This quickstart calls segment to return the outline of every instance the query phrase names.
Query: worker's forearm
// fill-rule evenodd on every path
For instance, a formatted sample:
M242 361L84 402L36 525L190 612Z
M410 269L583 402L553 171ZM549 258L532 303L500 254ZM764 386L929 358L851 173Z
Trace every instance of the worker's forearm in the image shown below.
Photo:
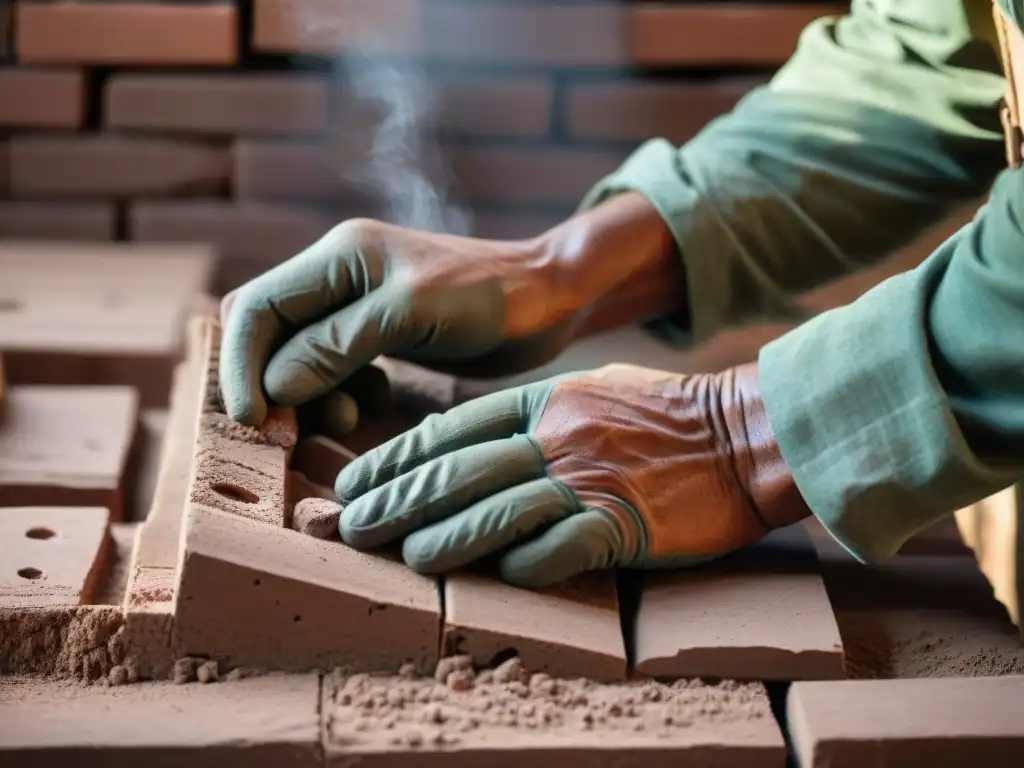
M874 262L913 238L964 200L981 195L1004 161L996 107L1004 87L993 48L963 18L961 0L875 4L856 0L848 18L818 22L804 33L797 53L777 77L680 149L662 140L649 142L586 196L584 209L628 190L648 197L670 230L686 269L686 311L673 320L695 339L707 337L726 325L754 318L802 316L792 300L795 295Z
M1010 485L1024 476L1024 336L1017 331L1024 323L1024 171L1008 172L996 183L990 202L974 221L945 243L919 269L890 279L848 307L822 315L762 350L760 361L760 380L767 413L784 457L805 500L830 531L862 560L877 561L894 553L909 536L934 521Z

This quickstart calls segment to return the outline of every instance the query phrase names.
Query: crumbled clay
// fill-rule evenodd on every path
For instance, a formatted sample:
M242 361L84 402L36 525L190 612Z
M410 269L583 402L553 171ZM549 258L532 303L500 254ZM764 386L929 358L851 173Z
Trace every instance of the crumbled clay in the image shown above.
M199 683L207 683L218 682L220 678L219 673L218 665L216 660L208 660L200 663L195 674Z
M713 685L684 680L669 684L653 682L602 684L582 679L564 680L537 673L527 679L517 658L504 663L491 676L477 675L462 660L444 659L434 679L357 674L337 677L337 685L325 708L329 734L334 744L418 748L428 745L439 746L457 745L473 733L478 736L536 732L571 734L589 731L647 734L670 736L697 724L727 727L771 717L766 694L761 684L744 684L728 681Z
M435 669L434 679L438 682L443 684L447 682L449 676L458 671L473 671L473 661L471 657L467 655L458 655L445 657L439 660Z
M197 670L200 660L190 657L184 657L175 661L172 672L172 680L174 684L185 684L197 680Z
M126 654L122 639L123 618L119 608L104 606L82 606L84 607L50 610L13 610L0 612L0 673L14 675L43 675L59 679L94 681L105 679L113 667L122 663Z
M319 498L309 497L298 501L294 508L291 525L294 530L321 539L327 540L340 539L339 528L339 519L344 507L337 502Z

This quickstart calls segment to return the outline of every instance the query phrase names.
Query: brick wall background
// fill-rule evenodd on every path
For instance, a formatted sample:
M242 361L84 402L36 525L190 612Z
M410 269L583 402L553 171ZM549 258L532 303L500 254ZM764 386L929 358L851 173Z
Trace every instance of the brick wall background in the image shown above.
M404 135L439 153L450 172L452 205L471 212L470 231L483 236L514 237L535 234L570 213L584 191L646 138L660 136L682 143L785 61L804 25L817 16L843 10L845 2L655 2L592 0L9 0L5 22L6 64L0 74L0 237L213 241L222 253L221 287L229 287L299 250L341 219L358 214L403 218L410 211L351 183L352 174L365 169L380 111L371 99L353 99L354 52L387 57L387 72L420 99L433 92L437 117L431 130L407 130ZM399 181L392 192L407 203L415 185ZM392 150L382 170L403 157ZM410 66L422 81L405 78Z

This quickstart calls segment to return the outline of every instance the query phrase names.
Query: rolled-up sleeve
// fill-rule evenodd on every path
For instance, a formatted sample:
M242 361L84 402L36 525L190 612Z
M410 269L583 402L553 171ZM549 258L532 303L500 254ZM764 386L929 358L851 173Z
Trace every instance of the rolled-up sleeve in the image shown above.
M943 0L854 0L848 16L817 20L802 33L797 52L768 85L751 93L730 113L716 120L682 148L658 139L641 146L620 169L597 184L582 203L587 208L619 192L636 191L650 199L672 231L685 267L688 303L683 312L662 322L679 341L700 341L727 325L755 319L803 317L791 300L796 294L868 265L906 243L962 202L980 196L1004 162L997 106L1004 85L991 35L990 2Z

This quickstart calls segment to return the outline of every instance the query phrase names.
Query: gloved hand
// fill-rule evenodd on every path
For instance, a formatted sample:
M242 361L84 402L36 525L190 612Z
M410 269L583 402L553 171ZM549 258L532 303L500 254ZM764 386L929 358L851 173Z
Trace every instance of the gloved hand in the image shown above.
M259 425L266 416L266 397L282 405L299 406L331 391L379 355L390 354L423 363L443 361L466 363L463 372L494 375L530 369L556 356L573 337L572 321L585 302L568 298L550 261L536 242L496 242L415 231L368 220L351 220L340 225L315 244L224 298L225 317L220 366L222 396L229 416L247 425Z
M339 525L342 538L355 548L370 549L402 539L404 560L418 572L435 573L455 569L487 555L500 553L500 572L509 583L530 587L546 586L584 571L609 567L656 568L692 565L735 550L809 514L775 443L758 390L756 363L717 374L686 376L616 364L589 373L571 374L489 395L428 418L421 425L358 458L339 472L334 492L345 506Z

